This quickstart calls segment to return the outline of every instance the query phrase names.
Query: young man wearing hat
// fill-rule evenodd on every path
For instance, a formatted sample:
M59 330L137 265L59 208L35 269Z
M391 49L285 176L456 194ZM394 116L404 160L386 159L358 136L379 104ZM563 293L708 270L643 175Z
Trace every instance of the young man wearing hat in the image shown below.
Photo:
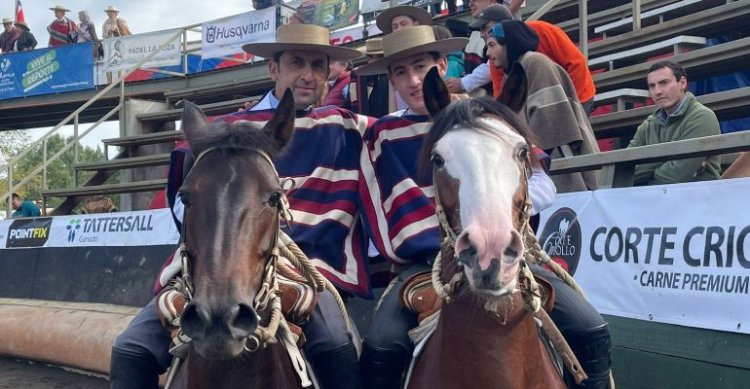
M125 19L119 17L119 10L115 6L109 5L104 11L108 17L103 24L102 31L103 38L108 38L132 35Z
M60 5L48 9L54 11L55 19L48 25L47 30L50 35L48 43L48 47L56 47L68 44L75 43L77 39L77 26L75 22L65 16L66 12L70 12L70 10Z
M0 53L7 53L15 51L14 47L17 40L21 36L21 31L13 25L13 20L9 18L3 18L2 22L4 30L0 35Z
M30 31L26 23L22 21L19 21L14 24L21 32L21 33L15 44L15 51L26 51L35 49L38 43L34 36Z
M285 91L292 91L298 116L295 122L295 134L283 153L273 161L282 181L288 178L295 183L287 194L293 219L288 233L326 277L340 289L348 293L369 296L370 290L366 262L366 235L358 217L359 194L357 188L359 163L363 133L372 120L337 107L310 108L321 96L328 73L330 60L352 61L362 55L356 50L330 46L328 29L310 24L296 24L279 26L275 43L252 43L243 47L247 52L269 59L268 71L276 86L255 105L243 111L215 118L214 122L252 121L261 126L270 119ZM323 389L361 389L355 348L347 334L344 318L330 293L319 294L319 300L308 324L302 327L307 340L304 350ZM112 352L111 376L112 388L156 388L158 374L166 369L170 362L168 332L161 327L152 301L134 319L129 326L115 341ZM177 192L192 165L193 156L188 148L172 152L167 190L169 203L177 224L181 223L184 208ZM160 286L164 286L180 267L167 265L159 278Z
M544 54L556 63L565 69L575 86L577 95L587 114L591 112L594 97L596 92L592 76L589 70L586 59L575 44L562 29L555 25L544 21L529 21L524 23L538 36L538 44L534 51ZM484 9L468 27L479 30L485 39L489 31L495 24L507 20L513 20L509 11L505 6L498 4L493 4ZM504 73L502 69L493 66L489 67L495 96L499 96L501 90Z
M385 10L376 17L376 26L385 34L389 34L398 30L419 25L432 25L433 21L432 16L428 12L421 8L412 6L396 6Z

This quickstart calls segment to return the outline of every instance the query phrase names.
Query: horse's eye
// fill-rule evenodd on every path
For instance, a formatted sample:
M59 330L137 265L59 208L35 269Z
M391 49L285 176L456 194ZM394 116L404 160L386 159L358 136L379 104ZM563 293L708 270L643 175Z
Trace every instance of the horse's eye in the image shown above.
M282 195L282 193L278 191L277 191L273 193L272 193L267 202L269 206L274 207L278 207L280 203Z
M518 150L518 159L522 161L526 160L527 159L529 154L529 150L528 147L524 146Z
M438 154L433 154L431 158L431 161L435 167L440 168L441 168L444 166L445 162L443 158Z
M181 203L182 203L185 208L189 207L191 205L190 196L186 193L180 192L179 194Z

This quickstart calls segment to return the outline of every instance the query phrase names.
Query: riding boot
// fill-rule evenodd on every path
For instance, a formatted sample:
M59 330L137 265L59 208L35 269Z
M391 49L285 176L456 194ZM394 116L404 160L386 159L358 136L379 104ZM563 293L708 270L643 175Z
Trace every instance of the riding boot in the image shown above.
M110 371L109 380L111 389L159 389L158 381L159 377L159 366L155 358L152 355L131 353L126 351L113 348L111 354Z
M365 389L397 389L401 387L404 373L410 357L408 353L398 350L389 350L371 346L364 342L360 362L360 368Z
M322 389L361 389L362 385L358 370L356 350L352 343L347 343L335 349L308 356L308 358L314 370L319 384Z
M579 385L575 386L569 386L578 389L605 389L609 388L610 378L611 356L611 342L610 333L607 324L602 325L574 335L570 337L569 342L574 353L578 359L588 378Z

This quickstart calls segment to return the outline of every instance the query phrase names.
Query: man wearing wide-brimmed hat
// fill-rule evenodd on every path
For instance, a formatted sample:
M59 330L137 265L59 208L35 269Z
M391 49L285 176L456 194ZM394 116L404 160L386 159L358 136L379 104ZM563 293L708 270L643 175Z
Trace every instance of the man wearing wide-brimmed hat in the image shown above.
M70 10L60 5L48 9L54 11L55 19L48 25L47 29L50 35L48 43L48 47L55 47L77 42L77 26L74 21L71 20L65 16L66 12L70 12Z
M109 5L104 11L108 17L103 24L102 31L103 38L108 38L132 35L125 19L119 17L119 10L115 6Z
M427 262L435 257L433 240L439 244L436 226L435 211L430 198L413 200L420 193L429 193L431 185L419 179L416 170L419 150L430 126L430 119L426 110L422 90L422 83L428 71L435 66L443 76L447 69L447 53L464 48L468 38L450 38L437 41L431 26L416 26L396 31L383 37L382 46L384 57L354 70L357 75L385 75L409 107L378 119L365 134L365 149L361 163L363 179L369 193L374 193L379 202L363 213L363 218L375 236L372 240L380 253L392 262L407 266L399 275L398 282L391 290L398 291L404 280L415 273L428 269ZM360 363L365 388L390 389L399 388L402 375L411 358L413 346L407 332L418 324L415 315L400 308L397 292L393 292L384 297L365 337ZM398 214L398 222L383 223ZM377 229L377 225L386 225L385 229Z
M432 16L425 10L421 8L412 6L395 6L385 10L376 17L376 25L383 33L388 34L402 29L419 25L432 25L433 21Z
M15 45L15 51L26 51L35 49L37 45L37 41L27 25L24 21L18 21L14 24L21 32L21 33Z
M13 20L9 18L3 18L2 21L4 31L0 35L0 53L8 53L14 51L14 45L17 40L22 32L13 25Z
M287 232L328 279L346 293L367 296L371 295L366 260L366 233L358 217L360 212L358 204L364 201L358 190L358 168L363 145L362 135L372 120L337 107L330 106L313 109L311 105L320 97L328 75L330 60L354 60L362 55L356 50L331 46L328 29L313 25L296 24L279 26L275 42L246 44L243 48L250 53L269 59L268 69L275 86L255 105L239 112L215 118L213 122L253 121L260 127L268 121L287 90L291 91L298 111L293 138L273 162L282 181L289 177L295 185L287 194L293 219ZM318 303L303 331L307 340L304 347L305 355L315 371L318 381L324 389L361 389L356 350L346 331L346 323L332 295L325 291L319 295ZM134 318L130 326L114 341L110 381L113 388L156 388L158 374L166 369L170 362L168 332L161 327L152 302ZM181 222L184 208L177 191L192 165L194 158L189 148L172 152L167 192L169 203L176 220ZM163 287L174 274L164 273L158 278Z

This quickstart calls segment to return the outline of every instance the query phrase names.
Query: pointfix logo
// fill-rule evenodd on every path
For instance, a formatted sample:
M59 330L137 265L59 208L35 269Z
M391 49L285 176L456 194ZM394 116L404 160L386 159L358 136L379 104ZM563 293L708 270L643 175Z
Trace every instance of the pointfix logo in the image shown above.
M575 212L570 208L564 207L557 210L547 221L542 231L540 238L540 242L543 248L555 262L559 264L564 268L572 275L574 275L579 262L582 243L581 229Z
M67 224L66 229L68 232L67 241L69 242L73 242L75 241L76 233L81 227L81 219L73 219Z
M14 220L9 229L6 245L7 248L26 247L43 247L49 237L52 218L34 218L32 219L22 219Z

